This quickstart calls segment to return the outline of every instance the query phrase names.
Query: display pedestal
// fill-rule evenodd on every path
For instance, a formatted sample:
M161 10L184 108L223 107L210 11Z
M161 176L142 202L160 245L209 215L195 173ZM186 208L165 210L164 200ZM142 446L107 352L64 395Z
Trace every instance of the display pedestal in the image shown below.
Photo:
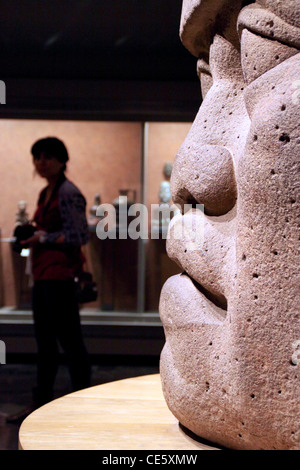
M138 281L137 277L138 267L138 241L129 238L125 239L119 239L117 233L117 239L111 239L99 240L99 239L91 226L91 237L90 241L91 261L95 275L95 279L98 285L99 293L99 306L102 311L136 311L137 305L137 297Z
M35 411L24 420L20 428L19 437L19 449L24 450L169 450L213 450L217 449L188 436L181 428L176 419L169 410L162 394L159 374L155 374L113 382L96 386L67 395L47 404Z
M11 251L13 270L13 276L15 284L15 289L16 307L19 309L31 309L31 288L29 285L29 277L26 273L26 264L28 259L27 257L23 257L18 253L13 250L13 244L12 241L10 245Z

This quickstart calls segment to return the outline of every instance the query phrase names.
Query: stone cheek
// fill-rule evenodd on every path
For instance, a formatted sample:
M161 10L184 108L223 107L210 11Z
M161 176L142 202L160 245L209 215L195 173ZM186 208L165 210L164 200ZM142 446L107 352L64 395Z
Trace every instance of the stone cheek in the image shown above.
M255 101L250 105L252 122L246 146L244 158L240 160L238 171L239 190L237 244L237 282L232 304L231 353L237 367L233 374L233 381L237 396L241 397L240 411L247 410L243 435L249 446L269 448L299 448L300 382L296 367L292 364L293 344L296 338L300 338L299 307L300 264L299 241L299 197L300 193L299 170L299 139L296 127L300 120L299 105L293 102L292 82L296 80L300 65L299 55L289 59L259 78L248 92L247 100L255 95ZM285 134L288 139L280 139Z

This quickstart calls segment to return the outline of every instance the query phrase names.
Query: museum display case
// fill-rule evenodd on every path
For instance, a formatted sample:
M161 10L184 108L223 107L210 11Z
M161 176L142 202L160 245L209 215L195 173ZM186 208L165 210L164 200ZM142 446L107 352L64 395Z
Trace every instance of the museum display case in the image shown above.
M143 314L153 314L158 321L158 307L161 288L166 279L179 271L179 267L168 258L166 251L166 239L169 218L162 219L159 209L163 204L166 208L172 204L170 193L170 179L173 159L181 142L189 130L190 123L133 122L20 120L0 121L4 143L1 155L3 174L2 196L5 201L0 210L2 269L2 310L9 307L10 311L30 310L31 279L30 274L30 257L26 251L21 256L12 249L12 236L15 226L32 217L40 190L45 186L45 182L34 174L30 152L31 145L38 138L48 135L57 136L63 140L68 148L70 158L66 176L77 185L85 196L87 204L86 211L90 234L89 243L83 249L86 259L86 269L92 272L98 288L98 297L96 301L82 306L82 311L88 310L89 315L105 313L107 317L125 313L132 314L134 321ZM97 233L97 226L104 217L96 214L100 205L113 207L116 215L115 226L110 225L108 229L114 229L117 236L100 239ZM140 238L131 237L129 231L132 222L139 216L138 204L143 204L147 212L147 234ZM157 232L154 239L151 229ZM13 157L7 160L7 153ZM156 212L151 210L154 204ZM134 209L130 216L130 208Z

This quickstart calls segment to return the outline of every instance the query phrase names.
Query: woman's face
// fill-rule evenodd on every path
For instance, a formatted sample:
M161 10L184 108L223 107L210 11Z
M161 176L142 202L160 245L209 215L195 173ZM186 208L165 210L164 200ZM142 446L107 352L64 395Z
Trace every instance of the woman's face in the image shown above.
M48 179L46 180L50 180L58 176L61 172L64 165L65 164L61 162L54 157L50 155L45 153L41 153L38 157L34 157L33 161L34 163L35 168L38 174L42 177Z

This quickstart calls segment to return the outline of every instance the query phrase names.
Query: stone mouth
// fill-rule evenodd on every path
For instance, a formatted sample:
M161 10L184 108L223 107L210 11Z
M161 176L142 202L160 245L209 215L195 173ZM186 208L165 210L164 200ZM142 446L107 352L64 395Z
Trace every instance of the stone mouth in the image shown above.
M161 293L159 309L161 319L166 331L171 331L175 329L183 331L187 331L197 327L201 328L205 325L222 325L227 317L227 300L223 297L215 296L196 282L187 274L183 273L175 275L168 279L164 285Z
M213 293L205 288L205 287L196 281L190 276L185 272L181 274L184 275L188 277L191 281L196 289L209 301L213 304L220 309L224 310L224 315L226 318L228 305L227 298L222 294L217 294Z

